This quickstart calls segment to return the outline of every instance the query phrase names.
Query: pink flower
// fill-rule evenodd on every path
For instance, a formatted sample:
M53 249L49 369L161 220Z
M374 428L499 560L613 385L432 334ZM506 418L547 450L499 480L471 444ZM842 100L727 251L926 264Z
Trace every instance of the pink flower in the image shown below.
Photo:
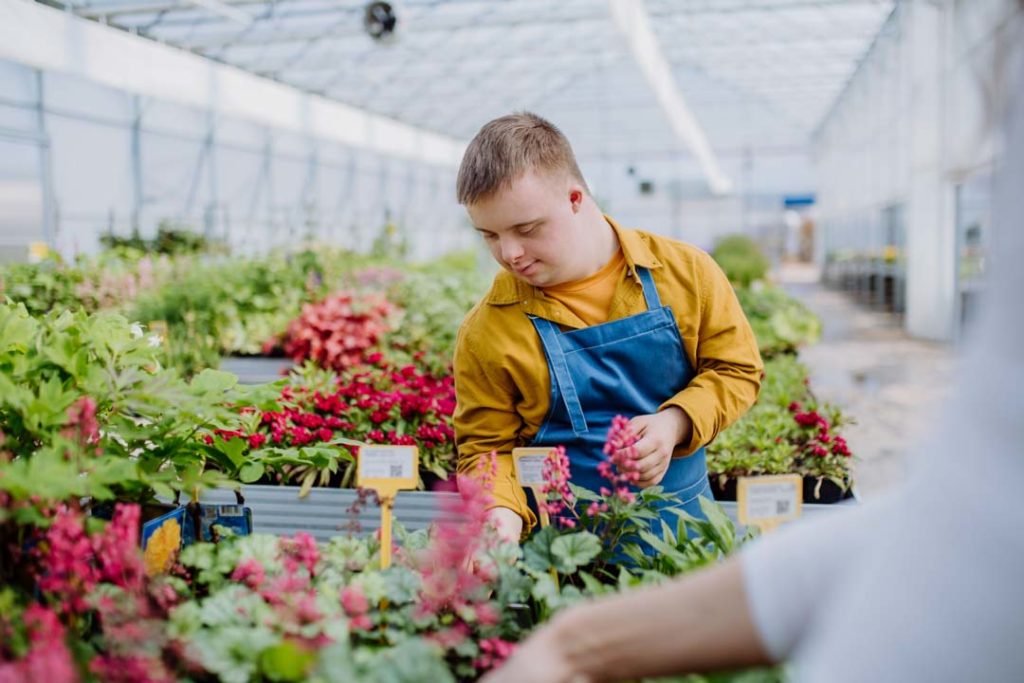
M479 644L481 655L474 663L474 667L481 671L486 671L500 666L515 650L516 644L497 637L493 637L482 640Z
M365 614L369 608L368 602L360 587L353 585L348 585L341 591L341 600L342 606L347 615L354 616Z
M473 559L492 537L485 533L488 524L487 511L492 501L491 491L497 467L496 454L492 452L489 456L478 461L476 473L472 476L459 476L457 480L459 497L455 502L446 502L442 520L453 519L464 520L459 522L441 521L435 529L433 543L426 551L422 559L419 611L421 615L432 615L449 608L456 611L461 607L486 601L488 590L481 569Z
M297 571L300 566L304 566L311 576L315 575L315 570L319 557L319 551L315 538L306 532L297 532L293 538L283 538L279 540L279 547L283 554L286 569L289 573Z
M569 482L571 477L569 460L564 447L560 445L549 451L542 467L542 474L544 481L540 488L541 500L537 502L541 508L552 516L558 515L564 510L570 509L574 504L574 497L569 486Z
M82 396L67 411L68 422L67 426L70 431L68 435L73 437L83 444L95 444L99 442L99 427L96 417L96 411L97 407L95 401L90 396Z
M241 582L248 586L251 589L258 590L265 580L265 569L256 559L250 558L239 563L231 574L231 580Z
M639 457L634 444L639 440L634 432L628 419L620 415L614 418L603 450L609 459L608 464L602 462L598 466L598 470L601 475L615 486L615 495L621 502L629 504L635 501L635 495L628 486L638 483L639 473L636 462ZM603 487L600 493L606 497L612 493Z

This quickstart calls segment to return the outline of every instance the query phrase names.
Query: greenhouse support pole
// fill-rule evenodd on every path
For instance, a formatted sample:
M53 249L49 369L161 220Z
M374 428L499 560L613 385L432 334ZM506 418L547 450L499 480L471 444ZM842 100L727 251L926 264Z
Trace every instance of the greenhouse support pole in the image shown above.
M141 120L142 116L140 95L132 95L131 153L133 192L133 201L131 221L133 231L141 232L140 227L144 193L143 188L143 177L141 151Z
M207 135L204 143L205 147L206 165L208 176L208 190L209 194L204 213L204 236L210 240L213 236L216 220L216 214L219 203L219 189L218 178L216 132L217 123L216 112L211 110L208 115L207 124Z
M34 71L37 89L36 113L37 117L37 131L39 138L40 164L40 179L42 199L42 227L43 239L50 249L56 249L57 217L55 202L56 202L53 184L53 173L51 153L51 143L46 125L45 106L44 79L43 72L38 69Z

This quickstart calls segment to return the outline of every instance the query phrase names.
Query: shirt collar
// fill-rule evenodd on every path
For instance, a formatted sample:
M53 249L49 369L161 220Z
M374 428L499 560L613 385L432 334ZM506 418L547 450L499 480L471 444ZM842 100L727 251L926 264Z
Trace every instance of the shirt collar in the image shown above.
M630 274L636 278L636 266L652 269L661 267L661 263L650 250L647 236L635 230L622 227L606 214L605 219L615 232L624 256ZM525 303L537 297L539 289L516 278L509 272L501 270L496 277L486 303L495 305L504 305L518 303Z

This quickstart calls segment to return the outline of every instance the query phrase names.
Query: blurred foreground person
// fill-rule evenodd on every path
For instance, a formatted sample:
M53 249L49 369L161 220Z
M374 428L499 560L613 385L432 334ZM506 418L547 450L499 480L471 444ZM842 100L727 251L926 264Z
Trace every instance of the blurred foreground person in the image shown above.
M921 446L910 480L889 497L856 511L796 525L759 540L729 561L665 585L592 602L561 613L521 646L505 667L484 679L487 683L595 682L724 669L789 661L797 680L862 683L866 681L1024 681L1024 498L1019 490L1024 481L1024 271L1019 262L1024 255L1024 51L1016 45L1002 89L1012 100L1005 109L1001 163L997 174L993 274L986 305L962 363L955 394Z

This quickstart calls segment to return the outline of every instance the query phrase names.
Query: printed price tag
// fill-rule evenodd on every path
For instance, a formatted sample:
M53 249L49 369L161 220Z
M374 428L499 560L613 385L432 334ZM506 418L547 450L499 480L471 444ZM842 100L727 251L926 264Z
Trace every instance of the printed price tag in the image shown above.
M518 481L521 486L536 488L544 483L543 474L543 465L552 448L519 448L513 449L512 454Z
M763 530L772 529L780 523L798 518L802 511L802 478L798 475L775 475L756 477L742 477L738 478L737 495L738 518L741 524L761 526Z
M357 486L375 490L380 501L381 520L380 553L381 568L386 568L391 565L392 543L392 509L395 497L400 490L416 489L418 474L418 452L415 446L365 445L359 447L357 459Z
M373 487L372 485L380 481L390 481L397 484L397 488L415 488L417 472L417 449L413 446L374 445L374 446L360 446L358 457L358 481L360 486Z

